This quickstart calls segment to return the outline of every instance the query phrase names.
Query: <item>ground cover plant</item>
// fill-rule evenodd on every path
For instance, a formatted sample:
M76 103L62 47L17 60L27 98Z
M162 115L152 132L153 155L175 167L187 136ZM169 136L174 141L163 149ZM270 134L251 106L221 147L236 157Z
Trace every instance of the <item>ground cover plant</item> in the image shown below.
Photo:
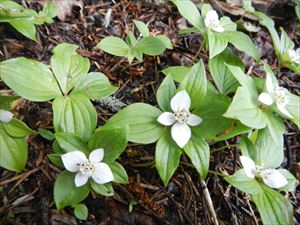
M23 2L24 6L15 2L5 0L0 2L0 21L12 24L12 19L27 18L14 28L20 31L30 25L31 39L40 41L36 43L28 40L10 39L15 33L10 26L3 25L4 37L1 50L0 75L1 83L0 130L0 188L0 217L4 224L235 224L297 224L299 220L298 161L300 114L299 79L299 58L297 20L298 4L288 4L280 6L295 10L295 18L287 18L294 22L294 30L289 31L289 26L278 28L267 12L256 9L256 1L241 1L239 5L223 2L179 0L163 1L84 1L76 5L67 21L52 20L57 13L65 13L56 1L42 5L37 2ZM38 27L38 32L33 34L37 18L53 24ZM34 10L43 8L38 15Z

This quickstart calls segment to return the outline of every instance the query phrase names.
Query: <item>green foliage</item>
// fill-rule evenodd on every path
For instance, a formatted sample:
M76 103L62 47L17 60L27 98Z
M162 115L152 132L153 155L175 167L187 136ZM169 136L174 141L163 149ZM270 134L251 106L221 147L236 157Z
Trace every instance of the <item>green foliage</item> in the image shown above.
M61 209L67 206L71 206L79 203L87 197L90 191L89 185L87 184L81 187L76 187L74 181L75 174L67 171L64 171L56 178L54 186L54 199L57 209Z
M74 207L74 213L77 218L81 220L86 220L88 216L88 208L83 204L76 204Z
M165 133L165 134L161 136L159 140L157 142L155 150L155 165L158 172L165 186L168 184L169 180L177 168L179 164L180 154L181 156L182 151L172 139L170 135L170 133Z
M13 132L10 134L6 131L4 123L0 122L0 141L1 145L0 154L0 166L9 170L20 172L25 166L27 159L27 143L24 137L17 137L13 136ZM16 133L19 134L19 132Z
M169 38L163 35L151 36L148 27L142 21L134 20L133 22L141 34L143 36L137 39L132 32L129 32L126 38L125 37L126 42L120 38L111 36L105 38L101 40L97 47L102 50L110 54L123 57L127 57L129 63L132 63L133 59L136 58L141 62L143 58L143 54L154 56L162 54L166 49L173 49L172 44Z
M46 23L52 23L53 19L56 15L56 8L54 4L49 2L45 4L43 10L38 13L31 9L26 8L19 4L13 1L9 0L0 1L0 22L6 22L8 23L25 36L37 42L36 35L36 30L35 25L40 25Z

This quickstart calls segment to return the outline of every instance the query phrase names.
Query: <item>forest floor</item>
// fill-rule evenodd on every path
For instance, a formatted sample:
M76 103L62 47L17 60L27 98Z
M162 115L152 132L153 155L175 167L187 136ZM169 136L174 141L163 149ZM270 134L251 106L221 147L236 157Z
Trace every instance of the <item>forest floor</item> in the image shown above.
M197 51L202 42L200 36L196 34L182 35L178 34L179 29L186 27L186 21L182 20L175 6L169 3L157 5L150 1L118 0L105 0L99 1L85 0L73 7L71 13L62 21L56 18L54 23L37 27L38 43L25 38L7 24L0 24L0 61L16 57L23 56L49 64L52 49L61 42L73 43L80 46L78 53L90 59L92 71L99 71L105 74L119 89L114 97L126 104L137 102L145 102L156 106L155 93L164 76L160 71L165 67L177 65L190 66ZM208 225L213 223L205 201L197 172L187 165L188 160L182 156L180 166L165 188L153 165L154 145L144 145L129 144L126 151L118 159L128 172L130 183L126 185L114 185L115 194L112 198L91 194L85 202L90 211L87 221L79 221L74 217L72 209L56 210L53 198L53 184L60 170L48 161L47 154L52 152L51 143L39 136L29 137L29 156L25 170L18 174L0 168L0 224L25 225L38 225L47 224L55 225L74 224L97 225L184 225ZM109 55L95 47L102 38L110 35L125 37L129 30L133 30L132 19L138 19L148 23L151 32L169 35L175 49L167 51L158 57L145 57L143 62L134 61L130 66L126 59ZM255 225L260 223L258 212L247 196L229 185L216 174L210 173L206 180L220 224L232 225ZM52 129L52 117L51 102L39 103L20 100L14 110L15 115L33 129L42 128ZM260 8L272 16L278 26L282 26L298 46L300 46L300 30L296 28L299 21L295 15L293 6L289 3L283 4L277 4ZM285 136L285 159L282 166L290 170L299 180L300 170L300 131L286 120L287 129ZM238 149L230 146L236 139L217 143L214 148L223 148L223 150L212 152L210 170L232 174L237 169ZM249 34L263 57L272 65L276 64L276 58L269 33L262 27L258 32ZM281 85L287 88L293 93L300 95L300 77L288 70L282 70L277 76ZM103 124L115 113L111 107L94 101L99 117L98 125ZM300 222L300 190L298 185L297 191L288 196L294 207L295 220ZM230 16L234 21L239 19L234 10L228 10L229 3L224 3L218 12ZM103 21L108 9L113 10L109 27L103 28ZM253 64L253 60L241 53L239 53L248 70ZM41 5L36 1L25 1L30 8L40 9ZM264 76L260 69L253 66L253 73L258 76ZM208 57L204 51L198 56L207 64ZM0 90L4 91L9 89L0 81ZM134 209L129 212L130 204ZM253 25L258 23L252 20Z

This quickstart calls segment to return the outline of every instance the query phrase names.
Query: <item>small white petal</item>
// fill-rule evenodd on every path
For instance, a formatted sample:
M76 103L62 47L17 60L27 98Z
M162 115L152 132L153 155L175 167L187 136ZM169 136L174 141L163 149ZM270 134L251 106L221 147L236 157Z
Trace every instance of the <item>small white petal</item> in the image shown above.
M5 122L3 123L7 123L10 122L13 117L13 114L11 112L4 110L0 109L0 121Z
M240 156L240 160L246 174L249 178L255 178L256 172L256 167L254 161L250 158L246 156Z
M273 93L275 86L273 83L272 76L272 75L267 73L266 76L266 88L268 93L271 94Z
M284 106L280 104L276 104L277 107L280 112L286 116L290 118L292 118L292 115L288 112Z
M167 112L165 112L161 114L157 119L158 122L164 125L169 126L175 123L175 115L174 117L173 113Z
M100 184L104 184L113 181L114 178L111 170L107 164L105 163L97 163L95 166L95 170L92 175L93 180L97 183Z
M212 29L215 31L218 32L224 32L224 28L220 25L218 25Z
M286 178L278 171L274 169L266 178L263 178L263 182L268 186L272 188L279 188L284 186L288 184L288 182Z
M87 160L87 159L83 152L77 151L71 151L73 152L69 152L65 154L64 154L61 156L63 164L64 164L65 169L71 172L75 172L79 171L80 164L86 162Z
M188 142L191 136L191 131L190 127L186 124L175 123L172 127L171 130L171 135L173 139L177 144L180 148L183 148Z
M104 156L104 149L102 148L98 148L100 149L96 149L91 152L89 156L89 158L90 162L97 163L101 161L102 161L102 160Z
M273 100L272 96L267 93L264 92L260 94L258 98L259 101L264 104L269 106L273 104L274 101Z
M196 126L202 122L202 119L198 116L194 114L190 114L188 119L187 124L191 126Z
M210 27L212 23L213 22L211 21L216 22L219 20L219 17L216 11L215 10L212 10L208 11L205 17L205 22L204 20L206 27Z
M85 175L80 172L78 172L75 177L75 186L78 187L82 186L87 183L89 177L87 176L89 175Z
M183 90L179 92L171 99L171 107L174 113L175 112L180 111L184 109L189 110L191 103L190 97L189 97L188 93L184 90Z

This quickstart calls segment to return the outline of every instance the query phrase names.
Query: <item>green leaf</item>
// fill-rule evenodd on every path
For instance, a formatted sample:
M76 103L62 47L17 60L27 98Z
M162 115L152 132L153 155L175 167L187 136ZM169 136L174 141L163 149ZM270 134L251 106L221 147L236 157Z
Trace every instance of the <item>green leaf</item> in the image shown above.
M0 94L0 109L3 109L9 111L12 109L12 106L11 106L15 100L19 99L20 98L19 96L15 96L1 95L1 92ZM1 77L1 72L0 75Z
M284 30L285 29L281 28L281 36L280 40L281 46L280 51L281 55L285 53L284 52L288 50L289 49L294 49L295 45L293 41L292 41Z
M122 184L127 184L129 183L128 178L126 171L123 166L119 163L115 161L108 163L109 166L112 171L114 178L114 182Z
M276 142L274 142L268 129L267 128L258 131L258 135L257 140L255 144L256 148L256 155L255 159L256 165L259 165L264 167L265 168L276 168L280 166L282 162L284 157L283 152L284 154L283 147L283 136L277 137L280 139Z
M257 159L257 151L255 146L253 142L248 138L244 136L243 136L241 140L239 145L242 152L242 155L245 156L246 156L252 159L256 162L257 162L256 157Z
M170 102L172 98L176 93L176 87L171 77L170 76L166 76L158 89L156 98L159 105L162 110L162 111L171 112L172 112L172 110L170 106Z
M179 0L171 0L176 6L181 15L196 28L202 33L204 33L204 26L202 17L199 11L196 6L193 2L189 0L185 1Z
M209 168L210 154L209 146L204 139L197 137L193 134L192 137L188 143L183 147L184 151L189 157L192 163L204 181L208 173Z
M226 95L232 92L236 89L238 83L234 76L233 76L231 72L225 64L229 64L240 67L243 71L244 70L244 66L242 61L234 54L227 48L222 52L222 53L213 58L209 60L209 69L212 76L220 94L222 94Z
M278 169L279 172L287 179L288 183L286 186L280 188L280 191L288 191L293 192L295 191L297 186L298 186L299 182L295 177L295 176L288 171L289 170L283 169Z
M252 194L252 199L257 207L261 217L263 224L267 225L268 224L285 225L290 224L288 225L292 225L294 224L293 217L293 207L287 198L286 198L282 195L276 191L271 189L264 185L261 185L263 191L257 194L253 195Z
M266 127L266 121L264 113L261 110L258 106L258 99L251 96L251 94L247 88L243 87L239 87L234 97L232 102L227 110L224 115L226 117L240 120L243 124L249 127L259 129Z
M13 21L9 22L13 27L21 33L28 38L32 40L37 41L36 36L36 29L34 24L27 20L23 21Z
M117 89L118 88L111 85L110 84L108 79L104 74L97 72L91 72L86 75L74 89L72 92L73 93L79 92L85 95L89 98L91 99L104 98L114 93Z
M265 121L267 122L267 126L271 135L272 140L273 138L274 143L281 144L280 141L282 140L282 136L285 132L285 125L283 121L278 117L271 112L270 111L266 111L265 114Z
M207 86L207 81L205 69L202 59L201 61L200 59L199 63L195 64L184 78L179 87L180 90L186 90L186 91L189 95L191 99L191 108L195 108L204 98L206 96Z
M237 24L231 21L232 20L228 17L224 16L221 18L220 19L220 24L219 22L220 26L222 26L223 27L225 31L236 31L237 27Z
M151 36L147 36L149 37L143 37L139 42L136 47L140 51L147 55L154 56L162 54L165 50L166 49L165 44L165 43L158 38Z
M300 96L295 95L288 92L288 98L289 100L286 106L286 108L290 113L293 117L292 121L297 125L300 130Z
M168 75L172 77L172 79L176 81L177 82L181 83L182 81L188 73L189 72L191 68L182 66L171 66L166 68L161 71L165 75L167 76Z
M180 148L177 145L172 139L170 135L170 132L166 132L158 141L156 145L155 152L155 162L156 168L165 186L168 184L169 180L177 168L179 164L180 156L182 152Z
M259 183L256 179L252 178L249 178L245 173L244 169L240 169L234 174L230 176L228 176L224 178L227 182L235 187L241 191L250 194L257 194L263 191Z
M138 42L132 31L129 31L127 36L125 40L127 44L131 47L134 47L137 43ZM128 51L127 55L129 53Z
M27 159L27 143L25 139L23 138L16 138L9 135L5 130L2 122L0 122L0 141L1 145L0 152L0 166L12 171L19 172L24 169Z
M62 209L67 206L71 206L79 203L85 199L88 195L90 191L89 186L90 185L85 185L80 187L76 187L75 184L75 173L71 173L67 171L63 171L56 179L54 186L54 199L57 209Z
M114 192L111 181L110 183L100 184L96 183L95 181L91 179L90 182L92 189L97 193L103 196L108 196L106 197L113 196L114 194Z
M62 96L54 100L52 107L53 108L54 126L55 132L63 132L72 133L76 134L84 140L88 140L93 132L96 126L97 120L97 114L94 107L86 96L80 93L72 93L68 96Z
M52 163L56 166L60 168L64 168L64 165L61 158L61 154L48 154L47 156Z
M154 37L156 38L163 42L166 48L169 49L173 49L173 46L171 40L169 39L170 38L164 35L158 35Z
M74 207L74 213L76 217L77 218L81 220L86 220L88 217L88 208L83 204L76 204Z
M249 76L245 74L243 70L238 66L226 64L227 67L232 74L239 82L244 88L248 89L249 95L251 95L253 100L254 102L256 97L258 100L258 95L255 83L253 79Z
M0 63L1 78L5 83L9 87L22 97L32 101L45 101L61 96L60 90L55 78L49 68L45 65L39 62L22 57L18 58L7 60Z
M136 103L126 107L112 117L107 121L107 126L112 127L122 127L127 126L129 127L128 140L133 142L145 144L153 143L157 141L163 133L165 129L157 121L157 119L162 112L155 107L148 104L142 103Z
M258 51L250 38L245 34L241 32L237 31L225 31L221 33L216 33L215 35L219 38L225 41L227 41L231 43L233 45L239 50L242 51L251 56L257 61L260 59L260 55Z
M193 113L201 117L203 121L197 126L192 128L193 131L197 133L197 135L203 137L204 139L217 141L218 140L224 140L234 136L238 134L243 133L250 129L241 124L237 121L227 118L223 116L227 109L230 104L230 98L226 96L218 94L209 82L208 89L206 97L204 98L198 106L192 113Z
M224 50L227 46L228 45L228 41L224 39L223 39L219 36L218 36L214 33L210 31L207 32L208 36L209 54L209 59L211 59L215 57L217 55L224 51ZM222 33L224 33L223 31Z
M28 136L32 134L34 134L38 133L28 127L25 123L17 119L14 118L8 123L3 124L4 128L9 135L13 137L24 137Z
M141 21L137 20L133 20L133 22L139 31L142 35L144 37L150 36L149 35L149 30L145 23Z
M98 128L92 136L88 144L90 152L91 151L99 148L103 148L104 150L104 157L103 161L107 162L111 162L115 160L122 154L126 147L127 143L128 129L126 129L127 127L116 128L112 128L110 127L106 128L106 126L101 126L103 127Z
M54 138L55 138L53 133L50 131L46 129L42 128L38 128L38 131L41 136L46 139L50 141L54 140Z
M76 85L80 82L82 78L86 75L90 67L90 64L88 59L81 56L76 53L77 45L63 43L56 46L53 51L54 54L51 58L51 66L54 74L58 82L63 93L66 94Z
M87 143L83 141L80 137L75 134L71 133L61 133L57 132L54 136L59 145L64 151L65 152L77 151L81 151L88 155L88 150Z
M101 40L97 47L98 48L110 54L118 56L126 56L128 52L130 49L126 42L119 38L110 36L111 37L107 37Z

